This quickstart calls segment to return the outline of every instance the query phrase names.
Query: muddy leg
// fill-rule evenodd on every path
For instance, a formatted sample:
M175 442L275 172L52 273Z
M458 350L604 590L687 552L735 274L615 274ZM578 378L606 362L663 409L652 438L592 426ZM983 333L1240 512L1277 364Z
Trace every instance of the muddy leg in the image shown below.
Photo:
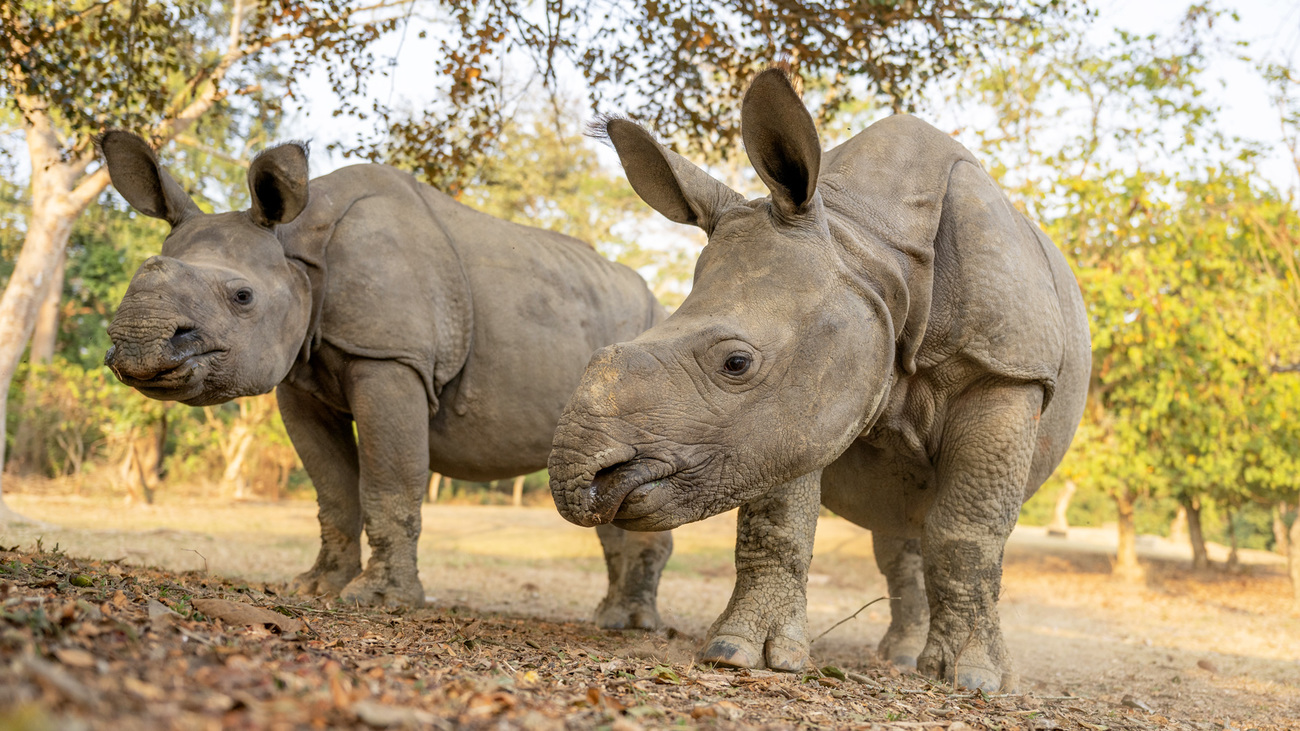
M711 627L704 648L697 658L699 662L750 668L768 667L775 670L798 671L808 660L809 642L806 617L806 586L820 501L820 469L772 489L768 494L741 507L739 512L736 551L737 580L729 605Z
M997 606L1000 590L1004 545L1016 519L1022 501L1035 444L1042 391L1037 385L994 386L970 392L949 409L937 471L938 496L926 519L922 549L925 585L930 607L930 626L926 645L918 661L919 671L966 688L994 691L1015 683L1010 658L1001 632Z
M360 498L371 554L365 569L342 590L341 599L366 604L422 606L424 594L418 575L416 554L421 525L421 500L429 469L429 407L423 383L412 369L393 361L356 361L350 364L346 375L347 393L357 426L360 473Z
M873 534L873 545L877 566L886 577L890 599L891 623L877 650L878 654L895 665L905 668L916 668L918 656L925 646L929 621L929 608L925 590L920 540Z
M316 489L321 531L321 546L314 566L290 581L290 592L305 595L337 595L361 570L361 544L362 519L358 493L359 475L357 448L353 438L351 417L332 409L303 391L282 384L275 391L286 430Z
M661 623L656 607L657 591L663 569L672 551L672 532L629 532L611 525L601 525L596 528L605 556L609 579L608 593L596 610L595 619L598 626L605 629L657 629Z

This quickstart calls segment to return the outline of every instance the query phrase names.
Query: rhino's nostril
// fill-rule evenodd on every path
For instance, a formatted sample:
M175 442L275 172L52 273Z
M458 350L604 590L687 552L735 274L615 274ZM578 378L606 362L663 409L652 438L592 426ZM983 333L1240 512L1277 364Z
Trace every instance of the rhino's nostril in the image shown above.
M189 326L178 326L169 341L173 347L179 349L191 343L195 342L198 338L198 333L197 328Z

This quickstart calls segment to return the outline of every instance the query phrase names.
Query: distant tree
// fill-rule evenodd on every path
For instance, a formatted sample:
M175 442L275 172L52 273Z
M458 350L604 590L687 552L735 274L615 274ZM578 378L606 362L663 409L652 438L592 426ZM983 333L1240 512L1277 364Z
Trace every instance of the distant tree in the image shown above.
M1214 110L1203 93L1201 74L1219 14L1193 5L1183 25L1171 35L1137 36L1120 32L1110 46L1092 49L1069 32L1025 31L1018 40L1023 56L979 68L966 79L965 93L996 113L996 124L976 134L994 172L1064 250L1076 271L1090 313L1094 360L1088 410L1063 472L1111 494L1117 507L1120 543L1116 573L1138 575L1135 516L1139 497L1162 496L1181 500L1195 521L1201 504L1210 500L1226 507L1293 498L1300 451L1294 383L1280 378L1278 364L1300 361L1300 322L1295 315L1297 238L1295 202L1270 188L1253 169L1253 150L1211 127Z
M105 127L126 127L146 134L158 146L192 131L202 149L205 135L217 130L217 147L275 111L286 89L310 66L325 63L336 90L346 92L362 82L373 64L368 45L396 24L398 16L381 13L396 1L349 8L337 0L288 0L270 3L246 0L213 3L188 0L166 3L89 0L71 4L44 0L0 3L0 92L7 112L23 134L31 170L24 239L0 302L0 424L3 420L10 384L44 301L59 294L64 252L76 218L108 186L108 173L97 162L92 140ZM9 515L0 495L0 521ZM0 440L0 465L5 443ZM265 82L279 79L272 89Z
M922 90L980 55L983 49L1002 45L1008 27L1026 27L1080 12L1082 4L1066 0L928 0L920 3L895 0L754 3L747 0L645 0L535 3L530 0L440 0L454 28L440 39L441 72L446 81L444 102L415 115L380 104L359 112L380 115L380 140L365 135L340 147L376 160L395 160L418 169L425 178L454 192L463 181L462 172L473 168L494 145L497 135L511 115L507 108L518 95L502 72L505 57L520 52L532 60L544 84L553 85L561 69L577 68L590 90L593 110L627 113L646 122L662 137L681 141L698 152L738 153L739 124L722 123L735 116L740 98L755 73L773 62L787 58L803 77L829 80L834 90L819 108L824 121L862 95L901 110L911 109Z

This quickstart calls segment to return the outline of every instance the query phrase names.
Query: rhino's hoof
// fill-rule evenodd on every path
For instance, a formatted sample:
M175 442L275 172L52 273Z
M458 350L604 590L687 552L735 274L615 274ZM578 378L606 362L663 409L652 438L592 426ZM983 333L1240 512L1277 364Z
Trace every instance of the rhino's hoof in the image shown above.
M313 569L299 575L290 581L288 585L288 592L292 595L309 597L320 596L338 596L359 571L348 574L342 572L326 573Z
M778 636L769 639L766 644L766 656L768 669L785 672L797 672L803 669L808 662L809 656L807 647L804 643L788 638Z
M641 605L634 605L610 604L603 603L597 610L595 620L598 627L609 630L657 630L661 625L661 620L655 608Z
M1002 686L1003 674L1001 669L978 664L956 663L955 679L951 667L945 668L943 663L936 657L923 654L918 663L918 669L922 674L952 683L954 687L991 693L998 692Z
M888 661L893 665L902 670L917 670L917 657L913 655L900 654L888 658Z
M392 606L419 607L424 605L424 590L417 580L413 587L402 583L377 581L368 576L363 572L343 589L338 596L341 601L365 606Z
M703 664L710 664L738 668L761 668L763 664L762 654L758 647L744 638L733 635L720 635L711 639L697 657L697 662Z
M993 669L985 668L961 668L958 672L956 687L982 691L989 693L999 692L1001 685L1001 672Z

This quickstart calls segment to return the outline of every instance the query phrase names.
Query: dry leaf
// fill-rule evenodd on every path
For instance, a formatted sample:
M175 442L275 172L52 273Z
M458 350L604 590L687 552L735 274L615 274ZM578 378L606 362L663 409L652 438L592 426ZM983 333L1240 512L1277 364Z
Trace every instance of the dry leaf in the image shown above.
M435 722L436 718L433 714L418 709L386 705L372 701L357 701L352 706L352 710L363 723L376 728L404 727L408 728L425 727L429 726Z
M306 625L300 620L286 616L270 610L248 604L219 599L197 599L192 602L193 607L204 615L220 619L229 625L262 626L273 626L283 633L291 633L302 629Z
M58 660L65 665L81 668L89 668L93 667L95 663L95 657L85 650L74 648L58 648L52 652Z

